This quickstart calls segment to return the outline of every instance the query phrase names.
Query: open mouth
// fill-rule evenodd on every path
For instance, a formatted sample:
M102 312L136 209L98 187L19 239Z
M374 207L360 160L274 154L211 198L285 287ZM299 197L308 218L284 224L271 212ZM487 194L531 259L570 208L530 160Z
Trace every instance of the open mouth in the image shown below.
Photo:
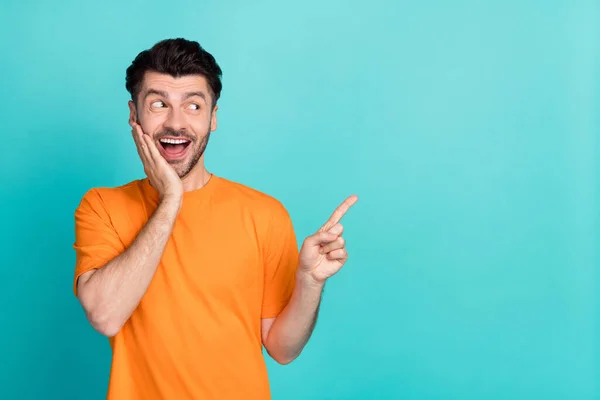
M168 160L175 160L183 158L186 154L189 147L191 143L191 141L187 139L175 138L162 138L159 142L160 144L159 149L164 158Z

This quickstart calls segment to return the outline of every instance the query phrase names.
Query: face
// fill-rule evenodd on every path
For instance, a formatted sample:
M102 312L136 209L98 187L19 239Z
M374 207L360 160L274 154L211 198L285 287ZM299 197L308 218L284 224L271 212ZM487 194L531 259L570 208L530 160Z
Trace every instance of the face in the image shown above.
M189 174L202 158L211 132L215 130L217 125L216 116L217 107L212 108L212 99L208 84L203 76L197 75L174 78L169 75L152 72L147 72L144 77L143 85L137 99L137 104L129 102L131 121L136 121L142 128L144 132L152 137L161 154L182 178Z

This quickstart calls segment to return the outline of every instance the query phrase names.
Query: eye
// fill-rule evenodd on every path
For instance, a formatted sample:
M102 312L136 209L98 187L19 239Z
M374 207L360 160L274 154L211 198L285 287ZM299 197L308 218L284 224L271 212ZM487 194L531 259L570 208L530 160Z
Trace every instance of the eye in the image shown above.
M159 100L151 103L151 107L154 108L161 108L165 106L165 103Z
M195 110L195 111L200 109L200 106L197 104L193 103L188 106L188 107L193 110Z

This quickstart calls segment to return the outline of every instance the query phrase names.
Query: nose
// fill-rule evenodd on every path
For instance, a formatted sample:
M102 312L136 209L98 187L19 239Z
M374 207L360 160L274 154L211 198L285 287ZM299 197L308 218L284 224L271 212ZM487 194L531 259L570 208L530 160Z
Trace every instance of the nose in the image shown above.
M177 131L185 129L185 117L179 109L173 106L169 111L168 117L164 123L164 127Z

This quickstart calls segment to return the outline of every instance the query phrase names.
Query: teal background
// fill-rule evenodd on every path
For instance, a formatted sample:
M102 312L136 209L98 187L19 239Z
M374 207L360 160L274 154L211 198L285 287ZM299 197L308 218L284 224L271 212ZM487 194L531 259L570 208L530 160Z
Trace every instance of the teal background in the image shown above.
M316 332L301 357L285 368L268 361L274 399L557 399L584 400L600 398L599 377L598 275L600 234L598 185L600 41L598 1L378 1L226 2L102 1L12 1L0 5L2 122L0 208L2 259L0 269L0 396L4 399L103 399L111 360L108 342L90 328L73 294L73 212L83 194L91 187L120 185L144 174L129 133L125 69L137 53L163 38L180 36L197 40L216 57L224 71L218 128L207 148L207 165L213 172L277 196L289 209L301 239L315 231L346 196L356 192L361 199L344 219L350 259L345 268L328 283Z

